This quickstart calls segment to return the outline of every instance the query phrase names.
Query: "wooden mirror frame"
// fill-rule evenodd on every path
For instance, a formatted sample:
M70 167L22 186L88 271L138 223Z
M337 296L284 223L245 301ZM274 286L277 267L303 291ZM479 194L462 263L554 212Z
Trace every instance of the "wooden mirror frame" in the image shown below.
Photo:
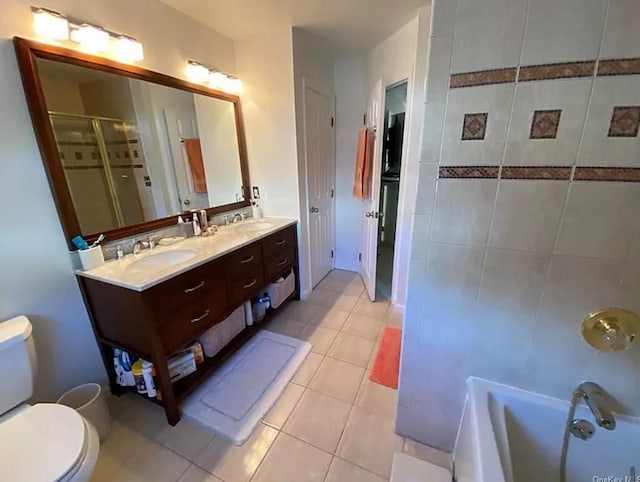
M244 201L206 208L207 214L213 215L250 206L250 186L245 131L239 97L173 77L136 66L121 63L102 57L86 54L75 50L15 37L14 42L24 90L36 137L59 216L70 250L76 250L75 246L70 242L72 238L81 234L89 242L93 242L100 233L82 234L80 226L57 147L46 104L37 63L38 58L89 68L161 85L230 102L234 104ZM176 224L178 215L166 217L105 231L105 240L110 241Z

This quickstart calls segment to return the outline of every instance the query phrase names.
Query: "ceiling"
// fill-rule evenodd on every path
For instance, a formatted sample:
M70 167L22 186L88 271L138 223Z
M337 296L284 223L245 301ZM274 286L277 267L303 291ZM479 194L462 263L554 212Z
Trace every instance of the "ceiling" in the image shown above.
M367 52L415 17L419 8L430 3L430 0L160 0L164 3L209 26L226 37L236 40L256 35L264 35L282 28L293 26L300 27L311 33L336 57L344 57L360 55Z

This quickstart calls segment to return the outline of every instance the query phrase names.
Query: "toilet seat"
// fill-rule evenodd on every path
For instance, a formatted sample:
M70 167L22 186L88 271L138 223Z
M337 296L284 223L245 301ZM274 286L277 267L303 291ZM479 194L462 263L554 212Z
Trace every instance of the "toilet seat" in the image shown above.
M14 416L0 423L0 480L23 481L47 480L52 481L69 480L82 464L87 453L88 428L84 419L74 410L66 406L54 404L37 404L22 410Z

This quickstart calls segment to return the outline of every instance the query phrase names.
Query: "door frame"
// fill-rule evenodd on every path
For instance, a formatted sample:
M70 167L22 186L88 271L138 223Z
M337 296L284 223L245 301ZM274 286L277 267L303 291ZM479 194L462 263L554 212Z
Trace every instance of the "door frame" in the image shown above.
M301 215L302 225L306 239L305 247L309 255L307 258L309 262L307 269L308 285L311 291L315 287L313 283L311 265L311 238L309 216L311 206L309 196L309 168L307 145L307 89L313 90L317 94L330 100L331 102L331 114L334 121L331 138L331 163L333 167L333 184L332 188L334 193L331 203L331 213L330 234L333 254L331 265L331 269L335 269L336 231L336 198L335 194L336 190L336 174L337 170L336 159L336 121L335 117L336 105L335 107L336 98L334 94L328 94L317 88L316 89L306 76L302 77L302 118L303 122L302 129L303 145L304 179L304 192ZM302 293L303 300L310 293Z

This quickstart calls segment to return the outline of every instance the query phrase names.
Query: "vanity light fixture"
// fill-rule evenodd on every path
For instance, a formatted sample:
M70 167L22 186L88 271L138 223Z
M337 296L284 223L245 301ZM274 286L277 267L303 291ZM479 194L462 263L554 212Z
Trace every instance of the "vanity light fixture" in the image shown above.
M187 67L187 76L189 80L195 83L203 83L208 85L214 89L223 91L232 94L239 94L242 90L242 81L236 77L228 75L218 70L212 70L200 63L192 60L188 60Z
M57 12L44 8L32 6L33 23L36 34L44 40L65 41L70 40L80 45L81 50L94 54L103 54L123 62L131 63L143 60L144 56L142 44L133 38L109 31L101 27L86 23L80 20L65 16Z
M141 43L130 37L120 36L115 39L113 51L114 50L115 57L124 62L136 62L144 59L143 47Z
M99 27L85 23L71 30L71 39L79 44L83 50L94 53L104 52L108 50L110 46L110 37L109 32Z
M34 28L38 36L52 40L69 40L69 23L67 19L59 13L39 7L32 7L33 22Z
M197 62L189 60L187 66L187 76L190 81L197 83L204 83L209 82L210 76L210 72L208 68L201 64Z

